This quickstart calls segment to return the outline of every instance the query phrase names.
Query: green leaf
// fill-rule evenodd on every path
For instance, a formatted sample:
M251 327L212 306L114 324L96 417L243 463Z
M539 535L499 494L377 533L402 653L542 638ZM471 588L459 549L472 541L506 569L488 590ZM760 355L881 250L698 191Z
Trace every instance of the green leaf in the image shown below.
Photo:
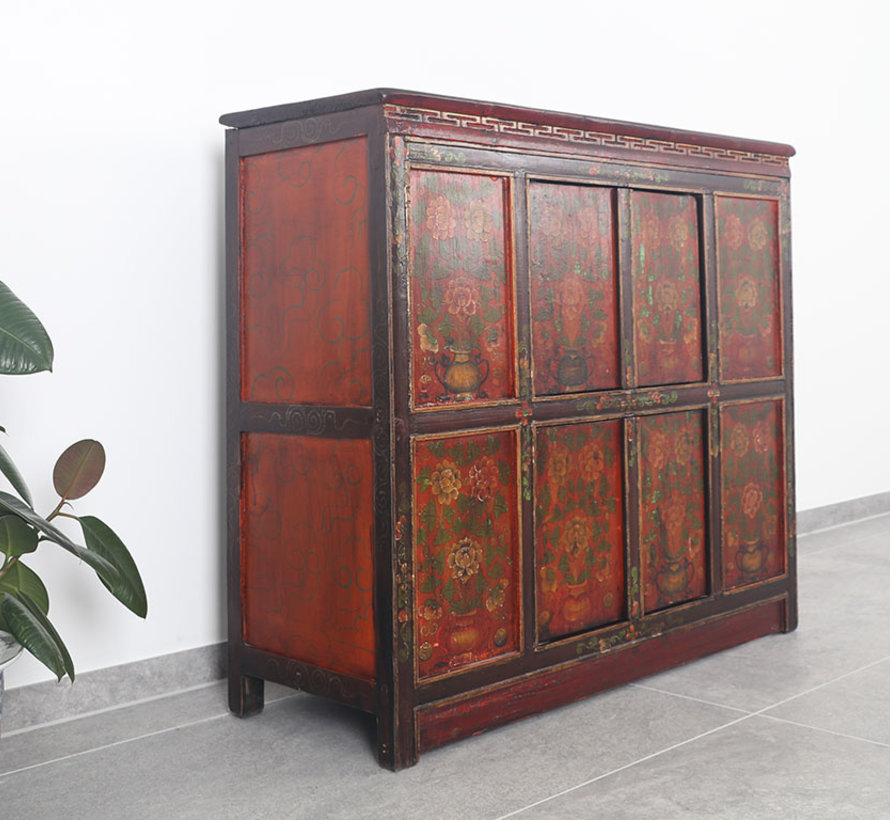
M51 341L43 325L28 307L16 297L4 283L0 281L0 374L29 374L52 369L53 357L53 349Z
M0 470L23 500L26 501L29 506L33 507L33 502L28 488L24 480L13 461L4 448L0 444Z
M34 526L49 540L57 544L82 560L99 573L104 575L111 580L117 579L118 574L116 569L102 556L73 542L69 537L42 517L16 497L8 493L0 491L0 511L4 510L11 512Z
M14 515L2 515L0 519L0 551L10 557L18 556L33 552L37 549L38 543L37 532L18 516Z
M88 548L104 558L114 567L117 577L106 577L102 572L97 570L99 577L113 595L130 610L140 617L145 618L147 614L147 598L138 569L131 555L121 540L104 522L93 516L84 516L79 518Z
M56 462L53 473L54 488L61 498L66 500L79 498L87 494L99 481L104 471L106 459L104 449L100 442L88 439L77 442L66 449Z
M0 603L0 611L10 632L22 646L56 675L59 681L67 673L73 682L75 676L73 663L67 649L55 629L36 604L23 594L16 595L6 592Z
M49 606L49 600L46 588L35 572L18 560L9 567L8 571L0 581L0 592L9 592L15 594L23 593L31 599L44 614L48 614Z

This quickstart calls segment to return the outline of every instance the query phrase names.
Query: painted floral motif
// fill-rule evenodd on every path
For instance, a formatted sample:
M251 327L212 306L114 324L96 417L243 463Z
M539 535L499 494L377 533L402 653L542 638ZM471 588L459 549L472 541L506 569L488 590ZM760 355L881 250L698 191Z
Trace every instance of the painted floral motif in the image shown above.
M641 471L640 520L644 609L649 612L701 596L707 592L705 549L705 485L703 437L704 421L700 410L644 417L640 419L640 467Z
M537 565L537 619L539 640L544 641L619 621L625 613L625 596L621 421L608 421L541 427L536 434L535 459L535 530Z
M415 610L419 615L415 628L419 678L439 675L516 650L519 642L518 584L517 437L513 430L416 441L414 451L414 500Z
M619 382L617 315L617 276L614 245L614 192L608 188L538 182L529 185L530 261L533 332L532 347L535 392L540 395L552 395L618 387Z
M632 208L632 267L635 315L635 342L639 384L644 385L691 382L703 380L701 324L701 276L699 258L699 231L696 201L693 196L634 191L631 196Z
M781 422L781 402L768 401L725 406L721 416L723 448L722 468L723 494L723 564L724 586L729 589L739 587L781 574L785 567L784 527L784 479ZM734 447L734 442L743 440L750 444L744 448Z
M777 238L778 204L773 200L722 196L716 198L721 360L721 376L728 381L781 375L778 242Z
M515 395L512 343L512 276L508 265L509 227L506 204L510 188L507 179L478 174L416 170L410 173L409 233L410 237L410 296L413 327L412 363L414 404L419 407L506 398Z

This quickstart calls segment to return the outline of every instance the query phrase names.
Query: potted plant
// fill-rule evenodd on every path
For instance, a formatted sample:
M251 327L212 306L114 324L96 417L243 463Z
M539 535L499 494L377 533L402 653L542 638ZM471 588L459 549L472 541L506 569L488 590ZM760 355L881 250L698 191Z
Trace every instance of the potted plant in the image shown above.
M82 440L70 446L59 458L53 471L53 484L60 500L45 517L36 511L27 484L6 450L0 444L0 470L14 492L0 491L0 641L6 663L11 662L21 647L49 668L61 680L66 674L73 682L75 673L71 657L61 637L49 619L49 597L43 582L28 564L30 556L44 543L51 543L69 552L93 569L109 592L136 615L144 618L147 613L147 599L138 569L126 546L108 525L95 516L75 515L71 510L71 501L81 498L95 486L104 471L105 453L101 444L94 440ZM4 283L0 281L0 374L28 374L52 369L53 347L45 328L31 311ZM82 544L58 527L58 518L77 522L83 535ZM2 672L0 668L0 692L2 688Z

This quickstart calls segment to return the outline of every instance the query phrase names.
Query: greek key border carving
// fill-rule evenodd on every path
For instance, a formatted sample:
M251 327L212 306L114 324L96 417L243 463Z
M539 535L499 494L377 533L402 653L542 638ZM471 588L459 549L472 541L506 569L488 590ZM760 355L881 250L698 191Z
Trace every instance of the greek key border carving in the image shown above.
M761 165L788 168L788 158L782 156L648 138L516 121L477 115L457 113L389 104L384 104L384 112L387 119L510 135L518 135L556 141L669 155L755 163Z

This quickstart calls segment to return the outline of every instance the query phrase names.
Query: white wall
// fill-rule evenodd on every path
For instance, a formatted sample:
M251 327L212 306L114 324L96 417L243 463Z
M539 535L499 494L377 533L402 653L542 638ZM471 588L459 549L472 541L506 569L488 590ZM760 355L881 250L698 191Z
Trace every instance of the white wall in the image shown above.
M0 158L0 277L39 313L57 348L55 374L1 380L0 421L11 434L3 440L25 471L40 508L52 507L50 471L58 452L79 437L99 437L110 460L104 481L75 510L102 516L125 538L142 570L150 600L150 618L143 623L112 602L89 571L63 553L42 556L56 621L81 672L216 642L224 639L221 405L223 330L221 324L223 131L216 118L226 112L378 86L398 87L792 143L795 286L798 504L801 510L890 489L886 378L890 370L885 303L890 299L887 254L883 251L890 173L882 141L890 131L885 2L852 0L845 3L746 1L491 3L478 2L313 3L284 0L126 3L42 1L4 4L0 16ZM26 657L8 671L10 688L49 678L44 669Z

